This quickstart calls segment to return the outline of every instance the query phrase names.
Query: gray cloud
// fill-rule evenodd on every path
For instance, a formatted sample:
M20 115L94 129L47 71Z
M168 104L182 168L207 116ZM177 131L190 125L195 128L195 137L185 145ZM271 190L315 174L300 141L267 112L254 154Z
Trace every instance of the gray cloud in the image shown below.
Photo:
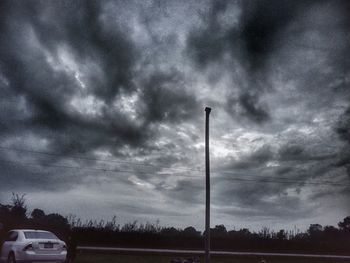
M251 169L258 168L264 165L269 161L273 160L274 158L274 154L270 146L265 145L260 148L259 148L248 155L244 156L243 154L239 160L235 160L230 164L229 164L224 168L227 169Z
M333 3L325 1L244 1L237 2L218 1L212 1L201 25L193 29L189 34L187 50L189 55L200 70L212 70L218 73L216 69L218 63L222 68L221 72L227 71L232 77L232 91L228 97L225 109L236 119L240 120L244 119L260 124L271 120L271 110L266 102L261 99L268 92L275 92L270 77L272 72L278 70L286 64L289 58L285 58L281 61L276 60L281 49L286 48L286 56L291 56L298 50L311 48L322 50L322 44L308 35L323 34L329 30L323 31L323 27L328 27L335 32L342 35L348 23L346 11L348 3L344 1ZM310 11L328 6L340 16L339 21L335 22L327 21L328 17L323 18L317 17L322 24L318 26L302 20ZM307 72L308 76L303 78L297 76L293 77L307 81L303 85L308 88L323 86L338 74L337 70L331 71L327 74L320 74L316 68L314 72ZM346 71L349 67L338 60L336 54L332 67ZM339 37L339 42L349 43L346 37ZM337 49L339 54L345 52L344 45ZM236 13L241 10L233 19L229 14ZM293 70L289 70L291 74L300 74ZM327 45L333 45L330 41ZM333 56L333 52L328 54ZM308 77L314 75L312 79Z
M340 119L336 128L336 131L341 139L344 141L345 145L341 152L340 153L340 159L337 164L338 165L345 168L347 172L348 176L350 176L350 152L349 148L350 142L350 108L348 108L340 118Z
M268 109L266 105L260 105L262 104L259 100L258 94L256 93L247 92L242 94L237 98L232 97L227 100L226 109L237 117L240 116L248 119L256 123L260 124L265 122L269 120L270 116L268 112ZM236 105L240 105L240 109L236 110Z
M203 164L204 106L211 106L211 150L213 166L213 202L216 220L236 218L239 225L246 224L244 218L271 223L279 220L288 224L302 218L315 219L323 212L325 220L346 213L343 205L328 207L319 204L339 201L328 193L333 192L342 198L348 197L349 151L349 62L344 55L349 53L349 3L345 1L212 1L205 2L142 1L62 1L53 3L38 0L23 3L18 1L1 1L0 6L0 146L20 150L1 149L1 190L27 192L29 197L39 191L49 190L53 201L67 189L73 198L76 190L98 208L95 217L104 214L103 209L119 210L126 218L151 218L151 212L166 217L187 217L194 210L199 217L188 223L201 227L200 215L204 196ZM345 187L326 185L322 188L308 183L322 180L343 183ZM175 223L184 224L183 219L168 219Z
M112 100L121 89L132 91L131 79L133 62L135 58L133 44L123 33L104 32L98 18L100 5L89 2L80 2L79 7L80 12L76 14L73 7L67 2L56 3L52 6L39 2L28 3L24 5L14 2L9 7L3 23L9 25L2 33L1 63L4 75L8 82L9 88L24 98L27 110L30 114L24 124L24 128L41 129L48 129L54 132L59 131L57 142L53 142L54 146L68 150L82 152L89 151L79 146L79 140L88 146L90 137L90 143L97 146L106 142L96 142L104 136L97 138L94 134L101 133L110 138L112 134L118 135L125 141L130 143L142 141L147 133L140 132L138 127L122 115L109 109ZM97 118L86 117L70 111L68 103L73 95L80 92L80 88L75 77L74 73L56 69L49 62L50 57L42 51L46 50L56 61L59 55L57 53L61 47L65 47L73 52L73 59L82 62L90 59L95 61L103 72L102 80L89 83L88 88L92 90L90 94L102 99L103 103L102 115ZM50 17L49 22L44 22L39 17ZM12 20L11 16L19 16L20 20ZM13 49L19 45L22 49ZM101 116L105 122L100 122Z
M242 1L239 6L231 5L226 1L212 1L208 13L206 23L200 30L194 29L189 38L188 43L189 54L200 68L208 67L212 63L225 63L225 55L228 54L234 62L238 60L247 74L245 82L240 84L240 89L238 97L233 94L227 101L226 110L236 117L241 115L254 122L261 123L266 121L270 118L267 105L262 105L259 98L262 91L270 89L270 85L266 79L266 69L269 58L273 52L276 44L279 44L283 32L287 25L293 21L295 15L301 7L305 8L306 4L300 2L280 1L271 2L259 1ZM241 13L237 22L228 17L225 22L229 24L229 27L223 25L222 20L224 20L225 13L233 12L234 8L241 8ZM236 67L236 64L230 64L231 67ZM238 106L239 111L235 110ZM235 74L233 70L231 74Z
M84 182L90 173L103 173L103 169L112 170L126 170L143 178L156 173L159 169L155 168L140 172L144 167L131 168L114 164L95 162L97 150L122 159L131 158L136 155L145 158L157 148L153 144L160 122L179 123L191 119L198 109L196 98L187 91L187 81L181 72L175 68L168 71L151 66L155 62L144 60L153 52L158 52L156 47L164 44L159 42L151 42L152 50L145 49L131 37L133 26L125 22L127 18L120 8L125 6L122 2L96 1L80 1L72 3L68 1L49 3L41 1L30 1L23 3L16 1L2 1L2 8L0 38L0 85L2 93L0 119L2 141L7 147L36 149L40 152L57 153L56 157L26 152L14 156L10 154L2 159L1 167L6 171L1 177L12 179L3 181L0 188L4 190L29 191L51 189L58 192L64 189L71 189ZM65 159L82 153L89 159ZM141 65L151 68L146 74L136 68ZM29 157L29 166L22 166ZM16 182L20 183L22 187L15 187ZM81 170L69 167L85 167ZM11 165L7 161L15 161Z
M38 1L24 3L14 2L3 2L5 12L2 18L3 29L1 35L1 72L7 84L2 86L11 97L3 97L3 101L13 99L13 105L8 104L6 108L8 112L16 111L16 98L23 97L26 116L18 112L21 117L16 122L16 116L11 115L12 127L17 127L38 133L44 137L51 133L50 142L53 150L65 153L72 152L85 152L98 147L113 147L125 144L133 146L142 146L150 137L149 124L154 121L163 121L180 122L184 118L190 118L196 103L192 96L183 91L185 84L177 72L162 73L154 72L146 84L140 84L141 98L142 110L138 112L137 121L130 120L129 116L113 105L115 99L137 93L135 83L137 77L135 69L136 60L142 55L131 38L129 29L117 24L113 25L106 25L103 16L108 2L93 2L89 1L49 3ZM74 112L69 103L75 95L93 99L90 106L100 112L95 116L88 116L84 113ZM67 61L65 65L59 65L63 52L71 61ZM10 120L7 113L2 122L5 126ZM84 83L85 88L81 87L80 80ZM77 64L76 68L68 63ZM179 110L178 103L182 103Z
M181 120L185 120L193 116L198 110L195 97L192 95L187 93L184 87L186 84L184 79L180 72L174 70L170 72L158 72L150 76L144 83L144 88L141 96L143 104L140 110L140 114L144 115L148 122L175 122Z

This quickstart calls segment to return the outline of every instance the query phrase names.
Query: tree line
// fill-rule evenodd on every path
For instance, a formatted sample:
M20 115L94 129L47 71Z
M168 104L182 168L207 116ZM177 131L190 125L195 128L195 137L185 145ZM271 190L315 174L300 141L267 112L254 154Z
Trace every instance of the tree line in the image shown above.
M46 214L42 209L36 208L29 213L24 195L12 194L11 204L0 204L0 240L8 230L18 228L30 228L48 230L53 232L63 240L67 240L68 236L73 236L77 241L79 245L96 245L128 247L188 249L203 249L205 232L201 232L190 226L183 229L172 227L161 226L158 221L154 223L138 223L137 221L126 223L122 225L118 224L116 215L110 220L91 220L83 221L75 216L63 216L57 213ZM212 249L217 250L249 251L260 252L288 252L336 254L350 254L348 247L350 240L350 215L338 223L337 227L329 226L324 227L319 224L311 224L305 233L296 229L289 231L284 230L274 231L266 227L258 231L251 231L246 228L235 230L227 230L224 225L217 225L210 230Z

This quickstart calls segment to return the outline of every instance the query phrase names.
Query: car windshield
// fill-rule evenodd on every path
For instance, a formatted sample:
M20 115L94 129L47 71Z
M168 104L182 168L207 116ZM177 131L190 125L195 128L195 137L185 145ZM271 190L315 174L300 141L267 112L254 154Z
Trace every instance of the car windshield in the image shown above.
M57 239L57 238L53 233L49 232L30 231L25 231L24 234L26 239Z

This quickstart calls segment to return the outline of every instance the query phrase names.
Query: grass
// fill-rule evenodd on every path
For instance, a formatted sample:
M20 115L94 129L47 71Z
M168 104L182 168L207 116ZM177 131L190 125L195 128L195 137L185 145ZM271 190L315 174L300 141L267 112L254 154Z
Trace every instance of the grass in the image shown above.
M177 258L182 258L184 259L192 257L190 256L164 255L154 254L156 255L148 254L137 254L133 255L127 254L120 254L98 253L84 253L77 254L77 257L74 263L170 263L172 259ZM319 259L297 258L272 258L266 257L265 260L268 263L334 263L350 263L350 260L339 260ZM261 263L262 257L216 257L212 256L211 263ZM200 262L204 263L204 259L200 257Z

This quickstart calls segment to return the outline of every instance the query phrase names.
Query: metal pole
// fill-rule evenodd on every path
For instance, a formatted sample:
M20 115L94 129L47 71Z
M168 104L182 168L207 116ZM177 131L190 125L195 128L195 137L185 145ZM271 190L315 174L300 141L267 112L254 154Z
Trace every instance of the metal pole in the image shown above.
M205 153L206 175L206 203L205 224L205 263L210 263L210 174L209 153L209 115L211 111L211 108L207 107L205 109L206 114L205 135Z

